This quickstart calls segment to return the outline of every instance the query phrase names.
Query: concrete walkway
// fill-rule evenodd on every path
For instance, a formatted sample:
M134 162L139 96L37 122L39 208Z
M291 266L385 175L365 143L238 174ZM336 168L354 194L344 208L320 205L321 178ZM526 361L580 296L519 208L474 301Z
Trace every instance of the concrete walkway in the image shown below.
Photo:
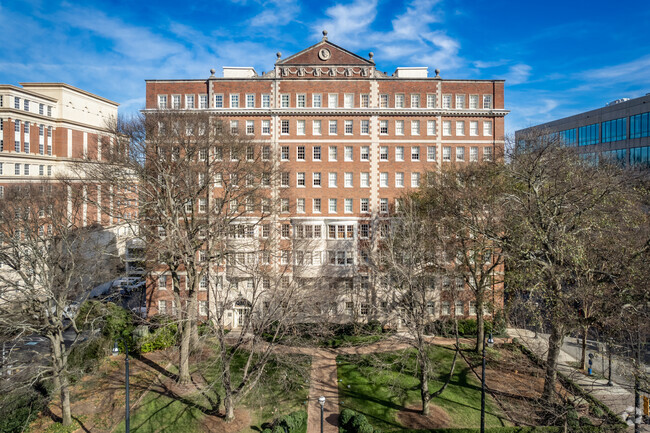
M312 356L311 379L310 384L308 410L308 420L307 433L319 433L321 420L321 407L318 401L320 396L324 396L326 400L324 407L323 424L323 433L338 433L339 402L338 397L338 382L336 358L337 352L325 349L319 349L314 352Z
M572 366L577 364L577 359L562 350L558 359L558 371L566 376L586 391L609 407L614 412L624 417L626 413L634 414L634 394L625 389L618 384L614 383L613 386L607 386L607 379L598 379L593 376L588 376ZM535 339L535 333L524 329L508 328L508 335L514 338L518 338L521 342L525 346L539 357L545 360L548 352L548 334L539 334ZM650 426L646 425L641 425L641 432L650 432ZM632 425L629 431L633 431Z

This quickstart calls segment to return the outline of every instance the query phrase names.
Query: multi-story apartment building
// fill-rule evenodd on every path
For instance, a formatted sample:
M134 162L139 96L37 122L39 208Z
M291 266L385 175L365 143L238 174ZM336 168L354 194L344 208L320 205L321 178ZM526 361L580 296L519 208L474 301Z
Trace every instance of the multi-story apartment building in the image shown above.
M298 276L304 266L320 266L335 285L363 290L370 284L364 263L368 255L363 246L372 238L376 221L388 217L396 199L406 191L423 185L427 172L438 170L445 164L477 162L494 158L503 150L504 118L508 111L504 109L504 80L444 80L437 69L431 77L426 67L399 67L392 75L378 71L372 53L363 58L328 41L325 33L322 41L285 59L279 54L271 72L258 73L251 67L223 67L223 77L215 77L215 71L206 79L146 80L146 114L163 110L204 111L220 119L233 130L268 144L282 171L278 186L283 194L277 224L281 226L282 237L293 240L293 253L288 260L294 261L293 277ZM171 312L172 297L166 287L165 277L161 276L150 297L149 314ZM344 316L367 316L373 307L368 300L356 303L343 296L331 299L335 311ZM432 316L473 314L471 301L457 305L441 298L430 310ZM213 309L207 292L199 297L201 317ZM301 251L299 240L310 239L308 248ZM237 327L237 311L229 325ZM237 305L218 307L236 310Z
M515 132L515 138L518 143L534 134L557 134L558 139L566 146L577 146L579 153L597 161L600 157L604 157L616 160L625 165L646 167L650 165L650 93L644 96L632 99L624 98L609 103L604 107L520 130Z

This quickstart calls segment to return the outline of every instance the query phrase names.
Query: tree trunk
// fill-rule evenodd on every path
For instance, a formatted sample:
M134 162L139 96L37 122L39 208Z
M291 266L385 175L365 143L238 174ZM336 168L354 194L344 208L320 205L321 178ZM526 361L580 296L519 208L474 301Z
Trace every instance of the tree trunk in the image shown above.
M51 352L53 371L53 384L55 389L59 392L61 401L62 423L65 426L71 425L72 421L70 403L70 397L68 380L65 376L65 366L66 358L64 353L63 338L62 334L60 332L49 336L51 348Z
M190 351L191 329L191 320L186 316L181 323L181 341L179 355L179 363L178 384L186 384L190 382L191 378L189 370L189 355Z
M420 362L420 385L421 391L422 411L422 415L427 416L429 413L429 406L430 396L428 383L429 377L429 365L428 358L425 347L422 347L419 352Z
M62 423L65 427L72 423L71 410L70 397L70 393L67 379L63 378L61 381L61 388L60 395L61 399L62 415Z
M583 327L583 332L581 346L581 369L585 371L587 367L586 364L587 340L587 337L589 328L588 324Z
M549 338L549 345L545 375L544 390L541 398L549 403L555 402L555 385L557 377L557 363L560 354L564 336L562 328L557 323L551 322L551 332Z
M198 348L199 344L198 319L197 321L196 316L191 322L191 340L190 342L191 350L195 350Z
M234 408L234 401L232 393L231 386L229 379L224 381L225 395L224 401L225 413L225 421L230 422L235 419Z
M477 298L476 303L477 325L477 332L476 351L478 354L482 353L484 342L484 321L483 306L483 302L480 302Z

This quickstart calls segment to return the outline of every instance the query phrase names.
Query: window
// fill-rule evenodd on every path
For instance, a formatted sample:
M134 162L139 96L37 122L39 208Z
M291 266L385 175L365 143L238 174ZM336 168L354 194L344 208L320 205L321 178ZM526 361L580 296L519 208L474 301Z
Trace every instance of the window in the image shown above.
M383 188L388 187L388 173L386 172L381 172L380 175L380 184L379 186Z
M368 135L369 133L369 120L361 120L360 123L360 133L363 135Z
M344 201L344 212L347 213L352 213L353 211L353 199L351 198L346 198Z
M315 108L321 108L322 106L322 95L320 94L312 94L312 107Z
M492 147L484 147L483 150L483 160L486 161L492 161Z
M245 96L245 100L246 108L255 108L255 94L246 94Z
M388 147L386 146L381 146L380 149L380 161L388 161Z
M358 175L360 175L360 180L361 188L370 188L370 173L366 172L362 172Z
M380 212L383 213L388 213L388 199L386 198L380 198Z
M287 198L282 198L280 202L280 211L283 213L288 213L289 211L289 199Z
M290 131L289 120L281 120L281 133L282 135L286 135L290 133Z
M199 108L203 109L207 109L208 107L208 99L207 95L199 95Z
M329 161L337 161L337 146L329 146L329 150L328 157Z
M330 120L329 123L329 135L336 135L337 133L337 120Z
M602 130L602 142L604 143L616 141L621 140L625 140L627 136L627 118L618 118L620 119L609 120L611 121L602 122L601 126Z
M235 135L238 134L239 130L238 128L239 122L238 120L231 120L230 123L230 130L231 134Z
M368 213L369 211L369 199L367 198L361 198L360 201L360 211L363 213ZM362 232L362 237L364 237L363 235L363 229ZM366 223L365 226L368 226ZM364 226L362 223L362 227ZM365 237L367 237L367 233L366 235Z
M493 132L492 123L492 121L484 121L483 124L483 135L486 136L492 136Z
M472 162L477 162L478 160L478 147L473 146L471 147L470 148L469 161Z
M203 198L200 198L199 201L199 213L203 213L207 212L207 199Z
M456 161L464 161L465 159L465 148L461 146L460 147L456 147Z
M404 186L404 173L402 172L396 172L395 175L395 187L399 188L403 188Z
M172 108L175 109L180 109L181 107L181 95L173 95L171 96L172 100Z
M281 108L289 108L290 104L290 95L288 94L282 94L280 95L281 101L281 105L280 103Z
M395 108L404 108L404 100L405 98L403 94L395 94Z
M281 227L281 237L284 238L289 238L290 236L290 225L288 224L282 224Z
M387 135L388 133L388 120L381 120L380 123L380 134L383 135Z
M457 94L456 97L456 104L455 108L458 109L465 109L465 95L463 94Z
M441 304L441 315L450 315L450 302L446 301L443 301Z
M491 109L492 107L492 95L483 95L483 109Z
M437 99L436 94L427 94L427 108L436 108L437 104Z
M321 213L321 199L319 198L314 198L313 201L313 212L316 213Z
M270 135L270 120L262 120L261 123L261 133L264 135Z
M262 108L270 108L270 94L263 94L261 95L262 101Z
M255 134L254 133L254 121L252 120L246 120L246 134L251 135Z
M639 138L646 137L650 136L650 112L646 112L641 114L630 116L630 138ZM1 128L1 122L0 124L0 130Z
M48 117L52 117L52 108L53 108L52 106L48 106L47 109L47 115Z
M451 121L443 121L443 136L451 136Z
M334 93L330 93L329 95L328 93L328 108L337 108L338 104L338 94Z
M418 146L413 146L415 147L411 147L411 161L419 161L420 159L420 147Z
M26 99L24 99L24 111L29 111L29 105L30 101Z
M348 93L344 95L344 108L354 108L354 94L350 93Z
M478 109L479 107L479 96L477 95L470 95L469 98L469 108L472 109Z
M347 135L351 135L353 132L353 121L351 120L345 120L344 123L344 133Z
M398 162L404 161L404 147L402 146L396 146L395 149L395 161L400 161Z
M436 146L428 146L427 149L427 161L436 161Z
M262 149L262 160L268 161L269 160L270 160L271 151L271 147L269 146L263 146Z
M321 185L321 173L319 172L314 172L312 175L313 182L313 186L316 187L320 187Z
M476 302L474 301L469 301L469 303L468 314L474 316L472 315L476 315Z
M304 94L297 94L296 97L296 106L299 108L305 108L306 106L306 95Z
M167 95L158 95L158 108L161 109L166 109L167 107ZM16 101L18 101L18 98L15 98ZM19 102L16 103L19 104ZM14 107L17 108L19 107Z
M446 94L442 95L442 108L445 109L451 109L452 107L452 95L450 94Z
M186 95L185 98L185 103L186 109L194 109L195 107L195 95Z
M464 305L462 301L456 301L455 304L455 314L456 316L460 316L464 315Z
M29 153L30 151L30 143L27 141L25 141L24 144L24 151L25 153Z
M330 172L328 175L328 187L331 188L336 188L337 186L337 173L335 172Z
M30 174L30 165L28 164L24 164L24 174L25 176L29 176Z
M414 173L411 173L411 187L416 188L420 186L420 173L416 172L412 172Z
M297 175L297 186L300 187L305 187L306 185L306 177L305 172L298 172Z
M21 151L20 142L19 140L15 140L15 152L19 152Z
M442 150L443 150L443 152L442 157L443 161L451 161L451 147L449 146L444 146Z
M360 151L360 160L363 161L369 161L370 159L369 146L361 146Z
M369 94L361 94L360 97L360 107L363 108L369 108Z
M411 121L411 134L414 135L419 135L420 133L420 121L418 120L415 120Z
M470 136L478 136L479 134L479 132L478 121L470 121L469 126L470 124Z
M305 120L297 120L297 134L300 135L305 135Z
M461 136L465 135L465 121L456 121L456 134L457 136Z
M305 159L305 146L297 146L297 160L302 161L306 160Z
M217 108L223 108L223 94L215 94L214 97L214 107Z
M344 149L344 160L347 161L353 161L353 147L351 146L345 146Z
M334 199L330 198L329 201L329 205L328 210L329 208L329 213L336 213L337 211L337 199Z
M351 172L348 172L344 173L344 187L348 188L352 188L353 186L353 173Z
M313 123L313 134L316 135L321 135L322 131L322 124L321 120L314 120Z
M305 213L305 199L303 198L298 198L297 200L296 207L296 211L299 213Z
M321 159L321 146L314 146L312 150L312 157L313 161L320 161Z
M17 163L15 164L14 165L14 174L16 175L20 175L20 165L21 164Z
M289 176L290 176L289 172L282 172L280 178L281 176L281 186L284 187L288 187L289 185Z
M47 176L51 176L52 174L52 167L53 166L49 165L47 167Z
M230 107L233 108L239 108L239 94L230 94Z
M418 94L411 94L411 108L420 108L420 95Z
M395 134L399 135L403 135L404 133L404 121L402 120L396 120L395 123Z
M39 104L39 113L40 115L44 115L44 104ZM2 106L2 99L0 95L0 106Z

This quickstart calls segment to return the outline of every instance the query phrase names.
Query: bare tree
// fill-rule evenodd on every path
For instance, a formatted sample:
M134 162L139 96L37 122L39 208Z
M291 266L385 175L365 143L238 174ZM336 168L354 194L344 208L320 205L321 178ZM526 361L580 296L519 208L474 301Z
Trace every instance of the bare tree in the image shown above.
M0 328L15 340L34 335L44 336L49 342L49 360L41 365L32 365L27 379L32 382L44 379L52 380L54 390L60 395L63 425L72 423L70 404L70 368L68 357L81 339L76 320L77 308L87 297L92 287L115 269L115 236L98 226L83 227L83 194L81 185L37 182L8 187L0 203L0 223L3 227L0 244Z

